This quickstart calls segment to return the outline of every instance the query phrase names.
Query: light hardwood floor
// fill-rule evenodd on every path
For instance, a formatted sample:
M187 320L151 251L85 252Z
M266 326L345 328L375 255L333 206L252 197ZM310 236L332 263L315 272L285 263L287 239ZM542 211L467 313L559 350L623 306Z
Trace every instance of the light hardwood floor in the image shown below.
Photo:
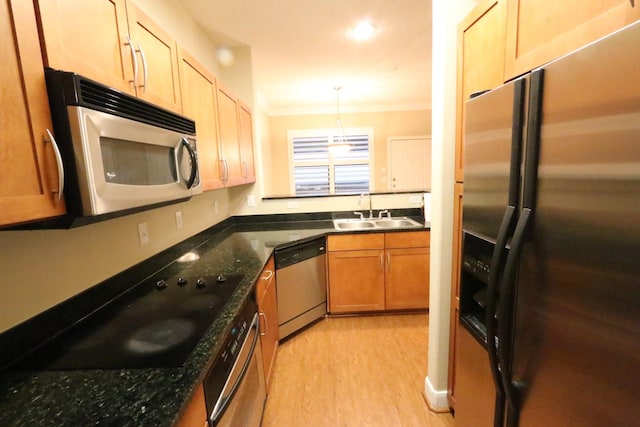
M427 361L428 314L402 314L396 315L325 318L280 345L263 420L263 427L333 426L338 427L386 427L405 426L448 427L454 425L451 414L436 414L428 410L422 395Z

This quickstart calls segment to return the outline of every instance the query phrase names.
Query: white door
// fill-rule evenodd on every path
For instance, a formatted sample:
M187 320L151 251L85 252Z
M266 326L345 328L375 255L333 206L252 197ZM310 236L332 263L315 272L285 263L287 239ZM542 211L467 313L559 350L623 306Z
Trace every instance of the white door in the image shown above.
M390 191L397 191L420 190L418 191L430 190L431 186L431 137L420 136L418 137L395 137L389 138L389 153L388 162L389 176L388 183Z

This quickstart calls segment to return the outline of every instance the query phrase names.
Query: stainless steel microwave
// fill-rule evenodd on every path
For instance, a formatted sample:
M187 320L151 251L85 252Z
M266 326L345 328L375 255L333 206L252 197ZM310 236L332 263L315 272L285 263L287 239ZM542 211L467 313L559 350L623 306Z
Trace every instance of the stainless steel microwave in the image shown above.
M192 120L73 73L47 69L45 74L54 127L54 138L61 154L64 171L64 192L66 205L70 215L81 216L99 216L117 213L121 214L183 200L201 192L198 171L195 124Z

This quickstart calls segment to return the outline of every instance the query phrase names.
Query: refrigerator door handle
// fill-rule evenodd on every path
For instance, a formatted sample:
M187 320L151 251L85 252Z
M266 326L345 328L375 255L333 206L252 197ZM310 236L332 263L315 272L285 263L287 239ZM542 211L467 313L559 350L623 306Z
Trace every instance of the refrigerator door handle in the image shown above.
M522 208L534 209L537 192L537 183L542 115L543 85L544 69L539 69L532 73L530 81L530 94L528 107L526 151L524 170L524 182Z
M497 308L499 296L498 287L504 271L506 254L506 246L508 239L512 237L517 217L516 207L519 201L520 167L522 159L524 116L524 108L527 78L522 78L514 81L513 113L511 143L511 156L509 176L509 187L508 204L504 212L497 236L491 262L491 270L489 276L485 325L487 332L487 348L490 364L490 368L496 389L496 401L494 413L494 427L500 427L504 425L505 394L501 376L498 354L498 347L501 341L497 340L497 331L499 319L497 315Z
M511 411L512 418L515 413L516 421L520 403L520 394L519 389L513 381L511 369L511 349L510 338L512 334L512 328L513 308L515 300L515 281L517 268L533 217L533 211L528 208L524 208L521 213L513 236L510 250L506 262L504 272L499 289L500 297L498 311L498 343L498 358L501 369L500 373L505 396Z
M495 246L493 251L487 291L487 301L485 322L487 334L487 349L489 357L491 371L497 394L494 422L494 426L502 426L504 394L498 356L498 349L497 328L498 316L496 316L499 292L498 291L499 283L502 273L505 260L505 249L506 243L513 229L513 224L515 217L516 210L515 206L507 206L505 210L498 234Z

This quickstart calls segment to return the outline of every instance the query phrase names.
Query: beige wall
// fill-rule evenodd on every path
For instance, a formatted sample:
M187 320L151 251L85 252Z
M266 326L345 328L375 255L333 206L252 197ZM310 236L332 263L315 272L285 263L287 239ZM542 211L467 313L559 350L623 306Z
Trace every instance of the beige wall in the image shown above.
M189 201L69 230L5 231L0 231L0 270L2 277L0 289L0 332L18 324L176 243L226 218L231 215L231 203L227 190L219 190L196 196ZM147 222L150 242L142 247L138 240L138 223ZM183 218L183 229L176 230L175 214L181 210Z
M387 167L387 141L389 137L398 136L406 136L431 135L431 114L429 110L414 110L412 111L397 111L341 114L342 125L346 128L369 127L373 128L374 134L373 154L374 158L374 192L387 192L386 174L382 171ZM278 196L290 194L289 163L287 132L291 130L331 128L335 121L335 115L328 114L318 115L282 116L270 117L268 125L270 129L269 154L270 159L264 156L263 161L270 160L269 164L265 162L264 191L265 196Z

